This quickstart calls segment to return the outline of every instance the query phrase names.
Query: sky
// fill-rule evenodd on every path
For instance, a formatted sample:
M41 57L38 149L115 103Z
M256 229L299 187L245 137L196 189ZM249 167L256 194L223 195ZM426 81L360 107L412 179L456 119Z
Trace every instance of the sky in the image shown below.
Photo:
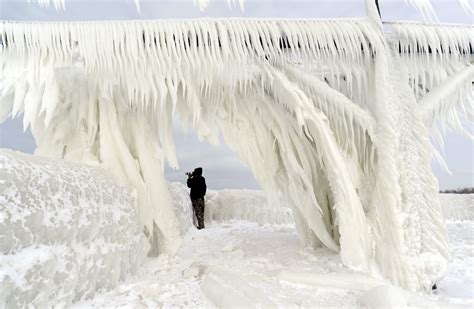
M229 8L226 0L211 0L209 6L205 11L201 11L194 5L192 0L140 0L140 13L137 11L133 0L66 0L66 10L58 11L51 7L41 7L35 3L27 4L27 0L0 0L0 20L38 21L59 20L106 20L129 19L178 19L212 17L286 18L340 18L365 16L365 0L245 0L244 12L238 8L238 0L233 8ZM204 173L210 189L236 188L259 189L258 184L251 172L223 142L217 147L198 140L194 132L183 133L180 124L176 121L174 134L180 170L175 171L166 166L165 173L168 180L185 182L186 177L184 173L200 166L204 168ZM448 174L441 169L435 162L433 168L442 189L474 186L474 152L473 145L467 138L450 133L446 137L445 158L452 175ZM34 152L35 144L30 131L23 132L21 119L9 119L0 125L0 148L8 148L30 153ZM440 21L446 23L472 24L472 16L466 14L456 0L431 0ZM408 20L422 20L421 14L404 0L385 0L381 9L383 21ZM467 127L474 135L474 124Z

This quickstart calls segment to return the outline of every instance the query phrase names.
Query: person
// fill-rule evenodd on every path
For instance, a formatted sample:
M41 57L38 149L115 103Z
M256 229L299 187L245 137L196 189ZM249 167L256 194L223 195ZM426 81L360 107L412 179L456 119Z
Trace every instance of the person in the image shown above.
M199 230L205 228L204 221L204 214L205 206L204 197L206 193L207 186L206 185L205 179L202 175L202 168L198 167L191 173L187 173L188 176L187 183L188 188L190 188L190 195L192 203L193 210L196 217L198 223L197 227Z

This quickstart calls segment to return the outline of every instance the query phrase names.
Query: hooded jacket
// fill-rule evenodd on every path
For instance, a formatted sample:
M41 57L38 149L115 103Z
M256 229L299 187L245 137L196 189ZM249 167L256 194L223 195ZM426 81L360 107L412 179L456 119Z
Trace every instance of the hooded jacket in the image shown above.
M204 176L203 178L202 175L202 168L196 168L192 174L192 176L188 178L187 183L188 188L190 188L190 196L192 200L193 200L205 197L207 187Z

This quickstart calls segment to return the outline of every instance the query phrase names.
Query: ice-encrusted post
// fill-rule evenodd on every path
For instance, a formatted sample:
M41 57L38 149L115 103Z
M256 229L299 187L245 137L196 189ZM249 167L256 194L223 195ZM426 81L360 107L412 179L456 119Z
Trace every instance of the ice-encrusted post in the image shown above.
M449 255L447 249L446 232L437 201L437 187L430 166L430 144L426 127L421 118L415 96L407 82L411 77L401 62L398 45L391 48L382 32L381 39L375 47L378 51L375 60L375 87L380 93L375 97L379 112L376 117L379 130L376 141L378 156L378 174L377 179L380 189L376 188L373 203L373 212L369 213L373 226L375 241L375 261L381 272L393 282L411 290L428 290L444 273ZM368 15L374 24L380 25L380 17L375 15L375 6L373 1L367 1ZM409 51L412 60L421 50L411 47ZM408 184L416 178L418 185ZM428 47L422 49L428 51ZM432 236L428 237L429 232Z

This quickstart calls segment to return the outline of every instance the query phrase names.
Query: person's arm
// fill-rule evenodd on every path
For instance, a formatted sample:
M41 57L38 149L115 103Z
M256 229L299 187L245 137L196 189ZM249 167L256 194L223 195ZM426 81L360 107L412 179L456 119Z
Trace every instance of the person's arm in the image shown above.
M187 183L188 188L191 188L192 187L192 183L193 181L192 177L188 176Z

